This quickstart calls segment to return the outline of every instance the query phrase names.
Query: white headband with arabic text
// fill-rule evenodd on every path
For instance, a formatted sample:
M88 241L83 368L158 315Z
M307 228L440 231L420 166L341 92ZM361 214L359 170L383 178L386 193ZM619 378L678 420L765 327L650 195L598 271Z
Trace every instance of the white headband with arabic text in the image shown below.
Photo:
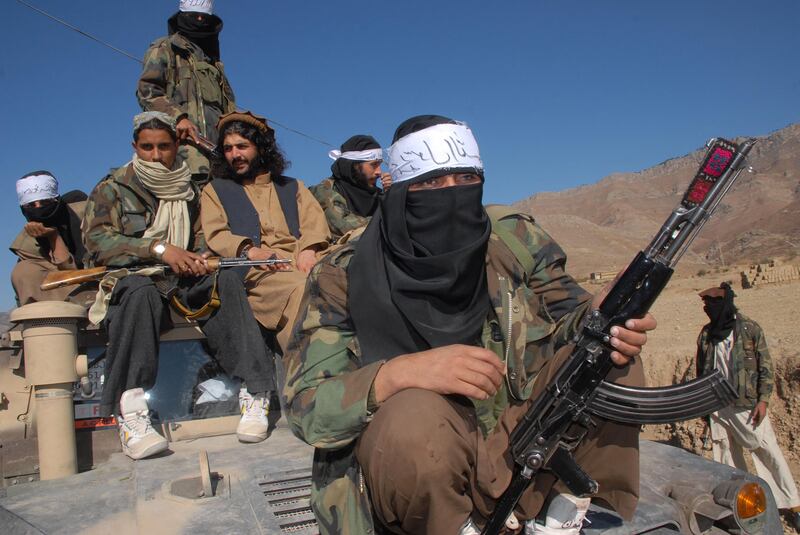
M410 134L398 139L388 150L389 169L394 183L410 180L426 173L439 169L458 169L469 168L482 171L483 165L476 140L470 128L464 123L455 124L438 124Z

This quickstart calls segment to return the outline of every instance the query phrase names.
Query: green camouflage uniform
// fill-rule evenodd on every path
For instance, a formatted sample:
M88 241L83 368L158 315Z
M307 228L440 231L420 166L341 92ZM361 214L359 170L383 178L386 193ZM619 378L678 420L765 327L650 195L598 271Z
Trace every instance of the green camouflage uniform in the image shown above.
M296 435L316 448L313 465L312 505L322 533L364 534L374 532L369 499L354 452L355 442L377 408L371 387L382 361L361 367L359 344L347 306L347 268L353 256L355 246L348 244L322 259L311 272L296 332L285 361L287 379L284 391L289 423ZM492 427L510 396L521 401L530 395L533 378L557 349L571 340L587 310L590 297L564 270L566 258L559 246L529 217L503 207L488 207L493 226L487 256L488 288L493 310L483 327L482 345L497 354L508 366L505 386L495 400L477 406L484 433Z
M225 75L222 62L212 62L199 47L180 34L176 33L152 42L144 58L144 67L138 83L136 96L143 111L159 111L169 114L178 121L185 115L195 124L202 136L216 144L218 135L216 125L220 116L236 110L233 91ZM178 162L187 161L192 173L209 175L209 160L193 146L181 145Z
M84 261L85 267L102 266L122 267L156 263L160 261L151 248L157 239L141 237L151 225L159 204L158 199L146 189L134 173L132 164L117 169L100 181L89 196L81 226L88 257ZM194 230L187 249L198 252L206 250L206 246L199 219L199 192L196 185L192 184L196 195L188 204Z
M730 379L738 396L733 406L745 409L752 409L761 401L768 404L774 387L774 375L772 362L766 343L766 339L760 326L737 310L735 319L734 340L730 356ZM696 362L698 376L711 373L714 368L714 345L708 341L708 325L705 325L698 338Z
M347 203L347 201L334 187L335 182L333 178L326 178L321 183L309 188L312 193L319 203L323 210L334 242L350 231L366 226L371 217L367 217L361 216L351 210Z

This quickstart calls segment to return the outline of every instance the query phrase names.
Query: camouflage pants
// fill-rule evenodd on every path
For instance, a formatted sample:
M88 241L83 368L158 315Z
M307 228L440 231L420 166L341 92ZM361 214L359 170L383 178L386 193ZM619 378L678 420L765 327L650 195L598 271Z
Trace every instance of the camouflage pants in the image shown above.
M508 453L509 435L531 402L513 404L504 411L497 426L487 438L483 438L474 407L470 401L460 396L443 396L427 390L409 389L394 395L383 403L357 443L356 456L363 470L375 514L388 529L395 533L422 534L455 534L469 515L481 525L490 514L496 501L508 485L512 476L513 462ZM624 517L632 517L638 498L638 426L602 421L587 436L575 452L575 459L584 470L600 484L600 491L595 498L603 500ZM553 489L565 492L550 474L542 473L525 493L516 510L520 519L534 518ZM612 371L612 379L621 384L643 384L642 364L638 360L629 369ZM566 354L563 350L541 371L534 388L534 396L542 391Z

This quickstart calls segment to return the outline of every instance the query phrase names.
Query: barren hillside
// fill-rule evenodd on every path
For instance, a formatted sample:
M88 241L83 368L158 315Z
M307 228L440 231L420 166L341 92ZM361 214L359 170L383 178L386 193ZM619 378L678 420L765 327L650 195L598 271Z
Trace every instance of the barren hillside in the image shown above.
M538 193L514 205L532 214L568 253L571 269L576 276L585 276L590 271L619 269L649 239L680 200L703 156L704 148L687 155L672 159L640 172L611 175L594 184L557 192ZM800 124L795 124L759 139L748 160L756 173L744 173L696 242L680 267L683 273L696 272L700 267L752 261L773 256L794 256L800 253Z

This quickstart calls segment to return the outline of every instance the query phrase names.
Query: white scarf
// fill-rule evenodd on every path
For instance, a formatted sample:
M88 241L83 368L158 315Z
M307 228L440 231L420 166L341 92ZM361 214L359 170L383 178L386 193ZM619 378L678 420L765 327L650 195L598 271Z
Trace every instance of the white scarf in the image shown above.
M134 155L132 162L135 173L144 186L159 199L159 204L153 223L144 233L143 238L154 238L165 241L170 244L183 249L187 249L191 233L191 220L187 202L194 199L195 193L191 186L191 172L185 161L181 167L173 171L169 170L161 163L143 161Z

